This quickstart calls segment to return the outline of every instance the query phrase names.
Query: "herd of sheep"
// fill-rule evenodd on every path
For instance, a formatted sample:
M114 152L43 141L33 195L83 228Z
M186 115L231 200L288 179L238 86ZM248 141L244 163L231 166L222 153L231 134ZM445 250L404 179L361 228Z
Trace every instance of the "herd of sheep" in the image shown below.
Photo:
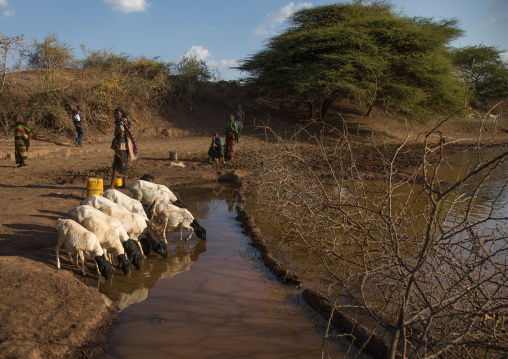
M190 239L193 233L201 240L206 240L206 230L195 220L190 211L180 205L177 198L166 186L142 180L137 180L127 187L132 192L132 197L114 189L104 191L102 195L92 195L81 201L80 205L68 211L70 219L58 219L56 225L59 238L56 248L56 266L60 268L59 252L62 245L66 248L70 261L78 266L81 261L82 274L86 276L85 267L85 259L95 260L98 275L101 274L107 279L111 278L114 265L128 275L131 264L140 270L144 257L153 251L163 256L167 256L167 248L166 231L180 230L180 241L183 237L183 229L191 230L186 240ZM163 240L158 236L157 226L162 227ZM143 205L150 209L148 217Z

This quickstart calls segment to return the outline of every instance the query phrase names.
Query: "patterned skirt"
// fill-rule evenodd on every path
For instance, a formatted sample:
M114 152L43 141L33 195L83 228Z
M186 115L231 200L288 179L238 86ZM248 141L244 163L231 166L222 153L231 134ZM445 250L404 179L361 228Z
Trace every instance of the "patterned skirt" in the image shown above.
M117 150L116 152L115 150L115 155L113 163L113 171L114 171L120 176L127 176L128 174L128 160L127 151L125 150Z
M230 160L234 159L235 151L234 144L235 146L235 137L234 133L231 132L226 135L225 145L226 144L225 152L224 156L226 160Z
M15 163L18 164L22 165L26 165L28 161L28 148L25 143L26 142L22 139L16 139L15 142Z

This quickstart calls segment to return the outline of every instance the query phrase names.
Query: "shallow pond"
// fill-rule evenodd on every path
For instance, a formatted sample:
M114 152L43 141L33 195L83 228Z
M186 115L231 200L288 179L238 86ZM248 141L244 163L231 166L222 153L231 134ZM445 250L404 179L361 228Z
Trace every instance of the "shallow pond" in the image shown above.
M185 243L179 242L179 233L173 233L168 237L170 253L166 259L150 253L141 270L134 270L127 276L117 271L111 280L100 284L99 290L120 305L119 321L113 328L107 338L109 348L100 358L223 358L320 358L326 322L303 302L300 296L300 290L286 287L277 281L264 267L256 250L249 245L249 239L242 234L235 217L233 188L216 185L208 187L189 187L178 191L196 218L207 231L207 241L200 241L195 237ZM326 343L326 355L337 358L348 357L349 342Z

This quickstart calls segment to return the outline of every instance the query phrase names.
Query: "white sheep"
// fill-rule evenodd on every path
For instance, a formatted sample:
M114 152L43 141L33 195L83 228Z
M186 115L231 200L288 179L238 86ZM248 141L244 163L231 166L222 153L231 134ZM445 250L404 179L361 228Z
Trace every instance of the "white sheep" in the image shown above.
M143 256L140 249L140 245L137 240L131 240L121 221L114 217L112 217L89 205L80 205L68 211L69 216L77 222L80 223L87 217L96 217L100 218L109 224L112 228L116 230L119 238L131 263L139 270L142 266L142 260ZM121 207L115 204L114 205L121 209Z
M141 202L119 191L114 189L110 189L103 192L103 196L108 199L117 204L122 206L128 210L133 213L141 213L145 219L148 219L144 210L143 206Z
M94 207L95 209L99 209L101 207L105 205L119 205L113 201L112 200L107 198L100 195L91 195L86 198L80 202L80 205L88 205Z
M139 213L133 213L123 207L119 206L115 204L114 206L108 205L103 206L98 210L109 216L116 218L121 222L127 233L131 239L137 241L140 236L145 230L147 227L147 219Z
M142 180L135 181L127 187L132 193L134 199L140 201L144 205L153 205L155 201L174 203L174 202L178 201L177 197L164 185L154 183Z
M156 202L153 209L152 221L154 216L156 216L156 220L152 223L160 223L163 227L162 233L165 243L167 243L166 236L166 229L173 230L180 230L180 240L182 240L183 234L183 229L187 229L191 231L186 240L189 240L194 232L202 240L206 239L206 231L195 219L188 209L178 207L170 203Z
M59 252L62 245L64 245L68 252L69 258L74 264L74 260L71 254L77 254L78 258L82 261L82 274L86 276L85 267L85 259L94 259L96 263L97 271L107 279L111 279L112 268L111 263L106 260L103 250L96 235L88 230L72 219L57 219L56 228L59 236L58 243L55 248L57 268L60 269L60 263ZM75 264L79 266L79 260Z
M85 217L80 224L85 228L95 234L98 238L99 242L105 253L106 259L108 251L113 253L118 260L119 266L125 274L128 274L131 264L129 260L125 255L125 250L119 237L118 232L105 221L97 216Z
M77 222L80 223L87 217L97 217L108 223L108 225L112 227L116 231L121 242L127 241L130 238L122 223L119 219L110 216L104 213L98 209L88 204L84 204L71 209L68 212L69 216Z

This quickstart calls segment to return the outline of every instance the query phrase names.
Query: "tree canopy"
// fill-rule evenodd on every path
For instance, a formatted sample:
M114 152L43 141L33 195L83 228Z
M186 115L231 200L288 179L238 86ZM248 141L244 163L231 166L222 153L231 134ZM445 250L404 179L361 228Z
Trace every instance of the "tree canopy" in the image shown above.
M339 97L346 97L358 100L369 109L376 106L416 119L430 112L439 112L460 106L463 92L448 55L448 44L463 33L454 19L436 22L427 18L409 18L393 13L391 5L384 2L375 2L368 5L357 2L350 4L335 4L300 10L289 19L289 27L285 32L268 40L265 49L247 58L238 68L250 74L249 82L262 87L293 89L308 103L312 117L324 117L329 106Z
M481 106L491 106L494 102L508 97L508 64L501 59L501 51L497 47L480 45L478 46L470 46L452 50L452 58L453 62L460 70L461 75L465 83L471 86L470 91L470 95L471 103Z
M69 67L73 65L74 59L72 52L73 50L69 44L60 41L55 33L48 33L45 37L43 42L38 42L35 38L30 49L25 55L28 59L28 65L35 69L53 69L63 67Z

